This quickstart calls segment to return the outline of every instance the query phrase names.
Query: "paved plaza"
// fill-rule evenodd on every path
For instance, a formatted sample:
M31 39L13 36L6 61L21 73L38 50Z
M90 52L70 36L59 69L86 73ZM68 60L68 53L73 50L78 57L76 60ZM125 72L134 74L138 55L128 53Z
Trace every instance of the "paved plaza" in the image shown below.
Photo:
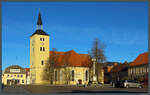
M11 87L13 86L9 87L5 87L3 90L4 93L146 93L148 92L148 88L147 87L145 88L146 87L142 88L114 88L109 85L105 85L104 87L97 87L99 88L91 87L84 87L68 86L50 86L46 85L48 86L34 85L29 85L25 86L21 86Z

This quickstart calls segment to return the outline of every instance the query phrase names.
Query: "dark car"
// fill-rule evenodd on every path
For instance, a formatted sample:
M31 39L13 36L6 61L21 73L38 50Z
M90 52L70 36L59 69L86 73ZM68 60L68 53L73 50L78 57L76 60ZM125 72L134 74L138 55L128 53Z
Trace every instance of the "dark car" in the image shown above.
M91 86L92 82L93 81L89 81L87 86Z
M114 82L113 83L113 87L115 87L119 88L124 87L124 81L116 81Z

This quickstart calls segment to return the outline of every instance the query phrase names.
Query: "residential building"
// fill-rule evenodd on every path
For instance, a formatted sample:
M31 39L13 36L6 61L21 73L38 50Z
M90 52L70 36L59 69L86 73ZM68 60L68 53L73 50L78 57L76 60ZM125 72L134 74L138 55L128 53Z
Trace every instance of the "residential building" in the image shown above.
M115 62L107 62L105 63L104 64L104 83L110 83L112 80L111 73L110 73L113 67L117 66L117 65L121 63Z
M146 53L143 53L139 55L138 56L133 62L129 64L128 75L130 79L138 80L141 79L141 80L145 78L146 77L147 77L149 71L148 62L148 52L144 52Z
M124 63L121 64L121 63L113 67L110 72L111 80L113 82L119 80L124 80L128 78L128 63L126 62Z
M2 83L5 85L25 85L26 83L26 70L23 68L17 65L13 65L8 67L7 67L4 72L2 76Z
M30 84L30 68L25 68L26 72L26 84Z

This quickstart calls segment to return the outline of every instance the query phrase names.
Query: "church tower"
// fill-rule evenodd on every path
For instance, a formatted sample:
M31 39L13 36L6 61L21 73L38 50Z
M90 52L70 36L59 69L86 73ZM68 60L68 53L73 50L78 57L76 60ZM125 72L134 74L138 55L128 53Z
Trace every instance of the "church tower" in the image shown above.
M49 59L49 35L45 32L44 31L42 28L42 24L43 26L42 21L40 11L39 12L37 24L37 29L30 37L30 83L33 84L43 84L44 82L43 77L44 71L43 73L44 69L44 67L47 63L48 65Z

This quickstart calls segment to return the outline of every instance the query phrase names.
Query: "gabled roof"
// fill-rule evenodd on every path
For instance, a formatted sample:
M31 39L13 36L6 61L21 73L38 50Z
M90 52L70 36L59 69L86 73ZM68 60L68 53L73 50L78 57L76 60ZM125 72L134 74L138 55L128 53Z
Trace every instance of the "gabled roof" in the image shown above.
M89 54L79 54L77 53L73 50L65 52L56 52L54 53L58 55L57 64L56 62L55 66L63 66L67 64L69 66L82 67L86 67L90 64L91 64L90 60L90 56L87 55ZM50 51L50 57L54 56L53 55L52 51Z
M44 35L49 36L47 33L40 29L36 30L30 37L31 37L36 34L40 35Z
M113 67L110 72L120 72L124 70L127 70L128 66L128 64L124 63L125 64L120 64Z
M136 66L146 64L148 64L148 52L146 52L141 54L133 61L133 62L128 65L130 66Z
M25 69L22 67L18 65L12 65L8 67L7 67L4 72L5 73L14 73L14 72L10 72L10 69L20 69L20 72L15 72L16 73L25 73Z

